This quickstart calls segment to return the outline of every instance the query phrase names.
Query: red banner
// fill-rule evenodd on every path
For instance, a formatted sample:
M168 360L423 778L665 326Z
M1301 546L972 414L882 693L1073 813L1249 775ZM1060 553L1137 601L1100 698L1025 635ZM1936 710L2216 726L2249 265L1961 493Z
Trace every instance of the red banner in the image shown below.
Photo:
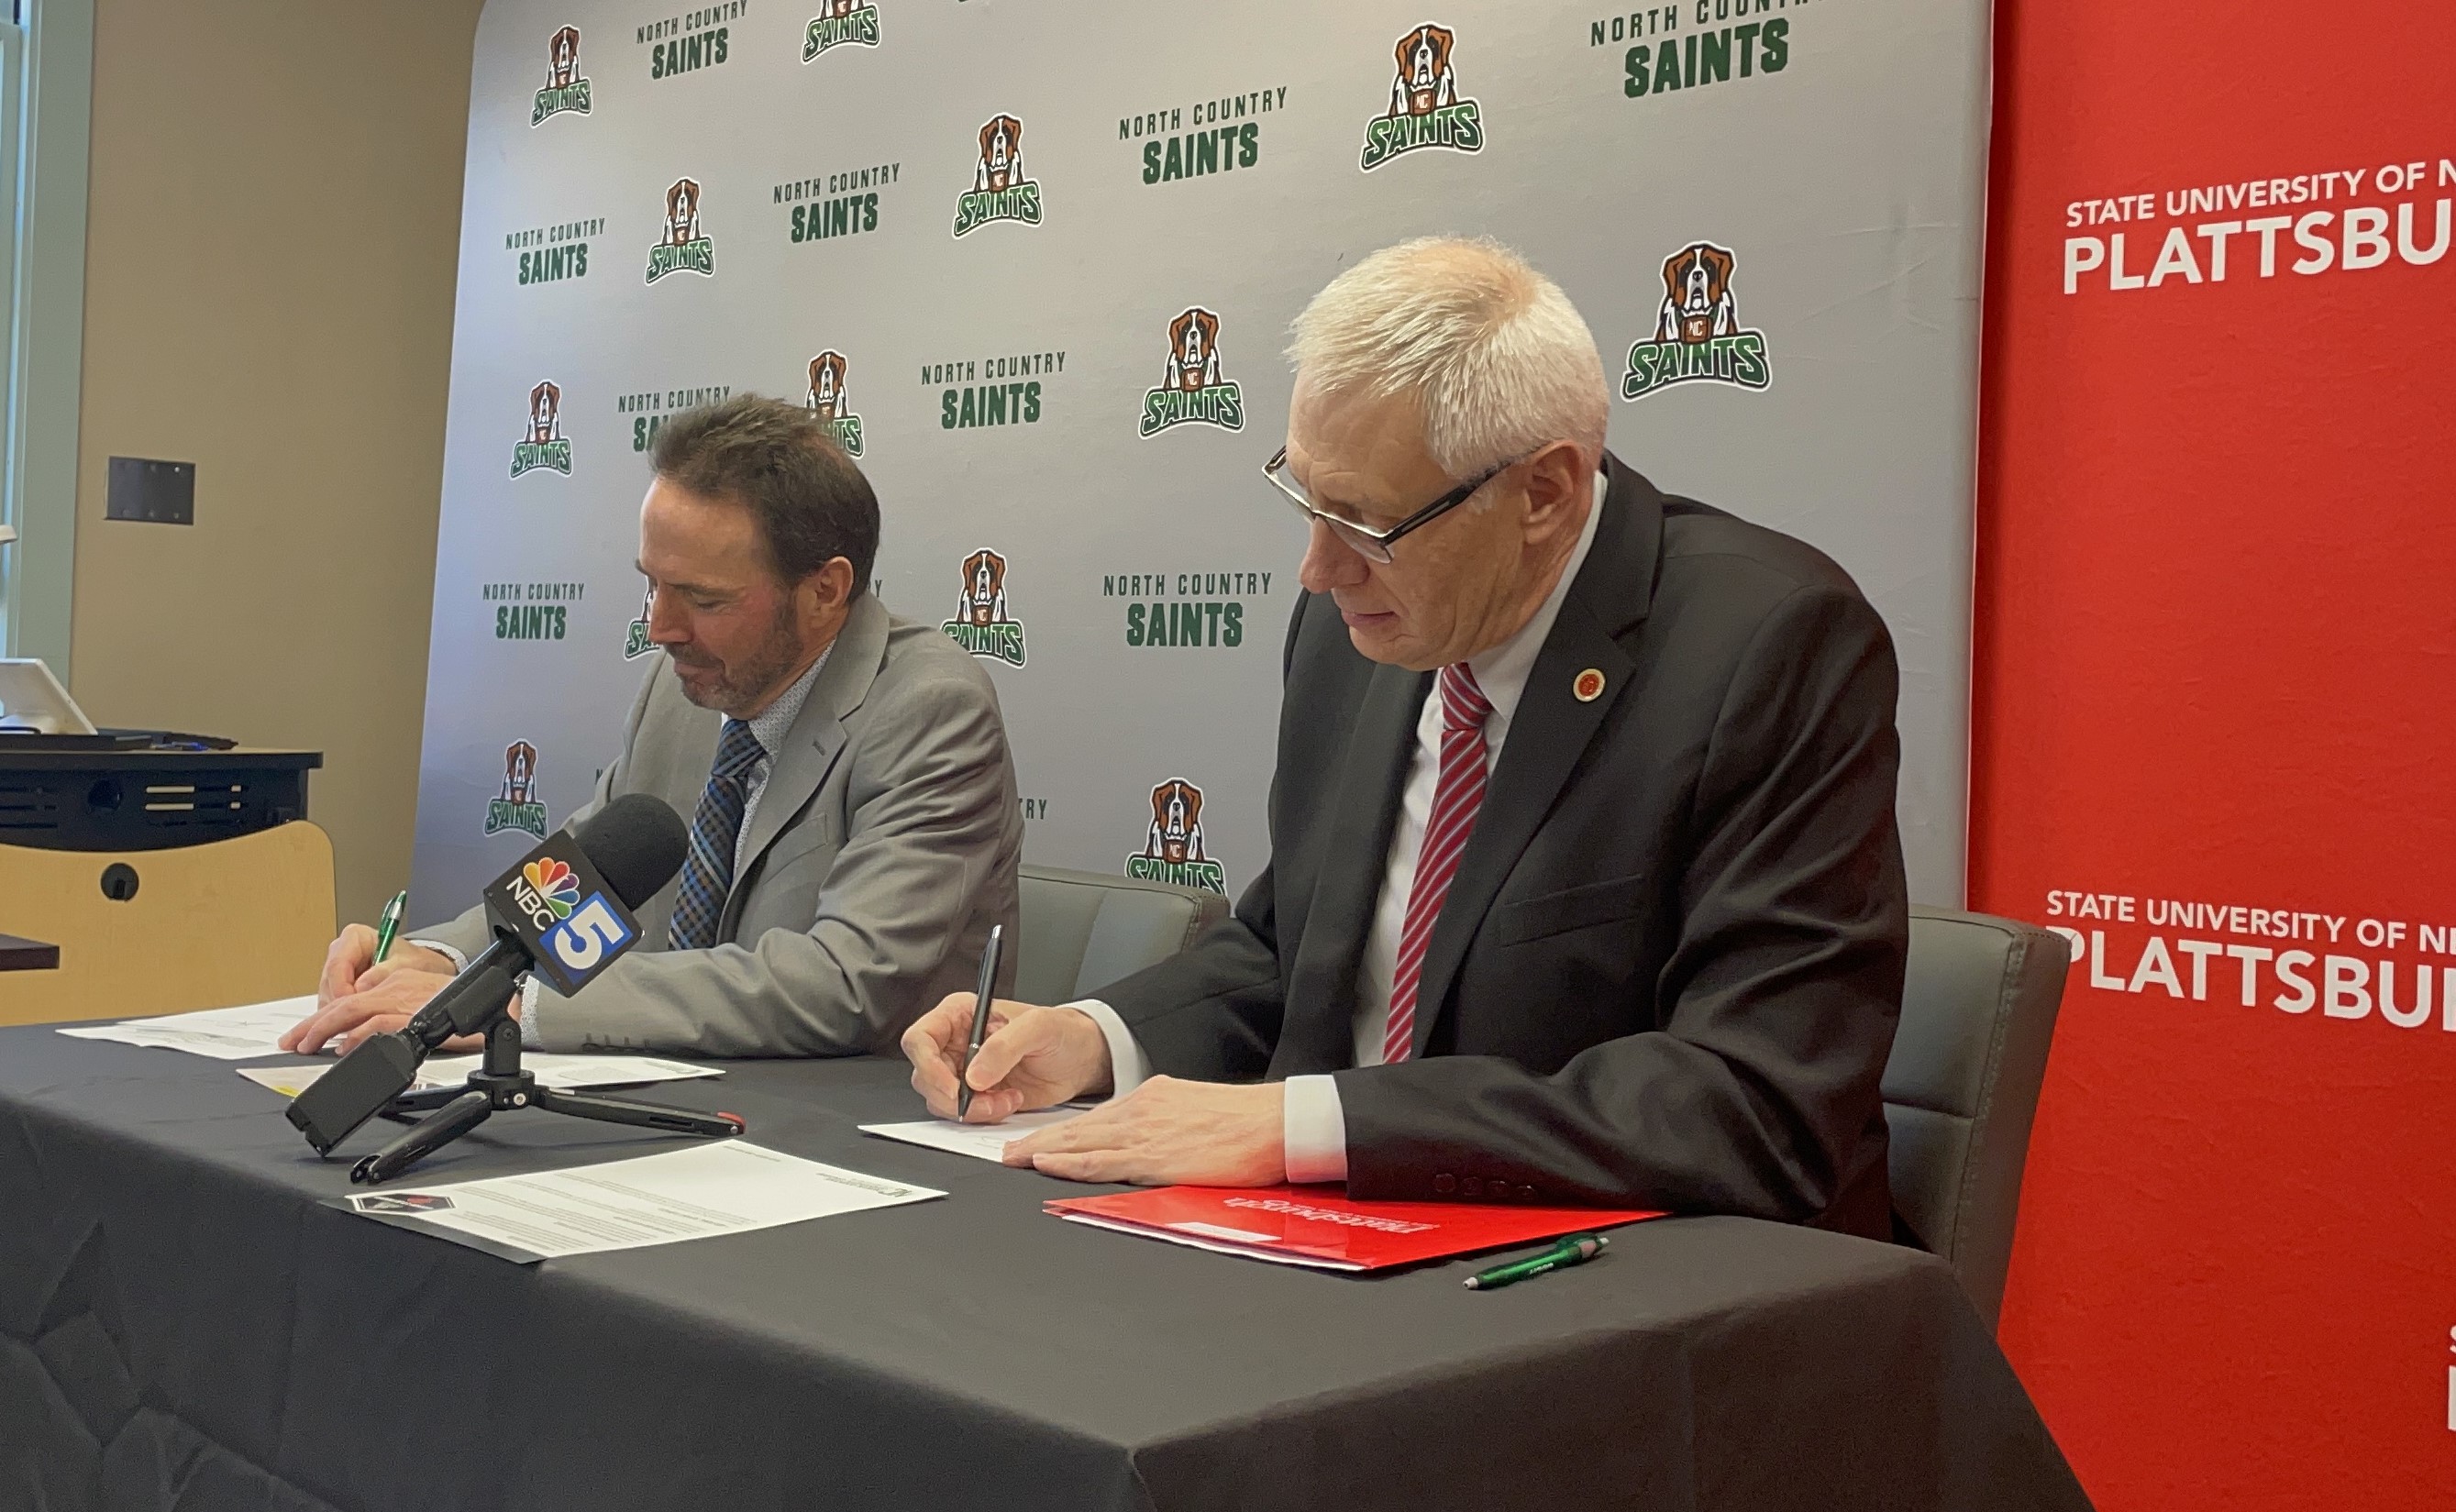
M2107 1509L2437 1509L2456 1494L2456 808L2448 799L2456 733L2456 8L2436 0L2158 7L2115 0L2000 0L1979 501L1972 906L2063 929L2077 947L2030 1165L2002 1338L2086 1484Z

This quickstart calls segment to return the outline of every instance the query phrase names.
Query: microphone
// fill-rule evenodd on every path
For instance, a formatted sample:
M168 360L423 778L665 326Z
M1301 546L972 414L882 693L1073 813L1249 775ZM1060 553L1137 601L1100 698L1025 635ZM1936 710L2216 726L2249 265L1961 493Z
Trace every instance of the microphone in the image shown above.
M636 793L616 798L580 826L553 834L483 890L484 903L493 923L493 941L399 1032L370 1036L293 1100L286 1114L320 1155L336 1146L413 1085L419 1065L448 1037L483 1032L507 1007L522 975L535 971L565 995L579 991L637 942L640 930L633 913L680 870L687 849L687 830L675 809L655 795Z

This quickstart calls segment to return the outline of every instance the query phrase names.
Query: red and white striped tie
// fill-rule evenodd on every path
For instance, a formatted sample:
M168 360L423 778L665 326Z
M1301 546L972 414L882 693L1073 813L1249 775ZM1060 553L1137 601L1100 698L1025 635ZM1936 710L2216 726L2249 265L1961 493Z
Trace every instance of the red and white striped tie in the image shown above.
M1444 665L1438 678L1443 704L1443 728L1436 792L1414 872L1393 975L1382 1056L1384 1063L1403 1062L1413 1054L1415 1019L1422 973L1429 938L1484 800L1487 783L1486 746L1483 727L1492 709L1465 663Z

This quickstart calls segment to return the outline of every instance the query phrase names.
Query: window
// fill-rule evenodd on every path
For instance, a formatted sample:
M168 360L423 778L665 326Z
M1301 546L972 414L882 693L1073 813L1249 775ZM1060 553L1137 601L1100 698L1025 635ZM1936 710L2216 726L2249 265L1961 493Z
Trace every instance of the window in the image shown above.
M94 0L0 0L0 311L4 311L6 341L0 359L0 524L17 539L0 546L0 654L42 657L67 679L73 561L86 206Z

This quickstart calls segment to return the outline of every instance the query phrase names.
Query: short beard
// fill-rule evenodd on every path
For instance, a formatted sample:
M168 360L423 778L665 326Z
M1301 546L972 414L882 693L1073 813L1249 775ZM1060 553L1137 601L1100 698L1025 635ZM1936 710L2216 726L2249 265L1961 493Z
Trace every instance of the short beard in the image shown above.
M686 700L698 706L712 708L731 718L748 718L750 711L762 710L782 687L783 680L802 658L803 648L794 631L792 605L789 599L779 605L768 638L745 660L726 666L717 684L702 692L694 693L686 683L681 687Z

